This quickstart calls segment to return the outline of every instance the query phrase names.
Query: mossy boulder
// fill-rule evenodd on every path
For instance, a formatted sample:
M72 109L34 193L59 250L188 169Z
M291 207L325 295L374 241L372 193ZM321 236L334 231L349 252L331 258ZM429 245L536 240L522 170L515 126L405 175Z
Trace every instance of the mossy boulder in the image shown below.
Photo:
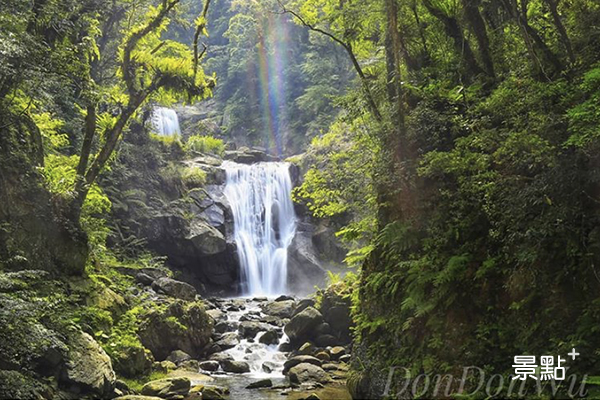
M167 378L149 382L142 387L141 392L142 395L150 396L154 396L166 399L177 398L180 396L185 396L189 393L191 386L191 382L189 378L185 377L174 377L172 378Z
M162 307L158 307L144 316L138 332L142 345L149 349L157 360L165 360L173 350L181 350L194 357L198 357L203 347L207 345L214 330L212 321L206 313L203 304L199 302L187 302L180 300L175 300Z

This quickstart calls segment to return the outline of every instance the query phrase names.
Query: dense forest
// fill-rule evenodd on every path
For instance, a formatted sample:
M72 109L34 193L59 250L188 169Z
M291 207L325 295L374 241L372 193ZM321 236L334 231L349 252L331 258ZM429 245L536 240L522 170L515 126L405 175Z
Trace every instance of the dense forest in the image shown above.
M600 396L600 201L600 3L596 0L202 0L0 0L0 399L239 399L324 399L429 398L565 398ZM178 115L181 128L166 134L157 124L159 108ZM534 357L529 376L518 380L518 356ZM539 375L543 365L565 368L566 379Z

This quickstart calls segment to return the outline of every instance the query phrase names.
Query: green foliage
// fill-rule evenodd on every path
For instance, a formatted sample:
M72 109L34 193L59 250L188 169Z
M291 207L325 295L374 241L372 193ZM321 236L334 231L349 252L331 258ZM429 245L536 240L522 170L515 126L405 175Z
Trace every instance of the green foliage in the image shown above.
M189 190L190 189L204 186L206 182L206 173L198 167L185 167L181 173L181 177L183 182Z
M188 152L197 152L222 156L225 150L225 145L223 140L209 136L204 136L194 135L189 137L185 145L185 150Z

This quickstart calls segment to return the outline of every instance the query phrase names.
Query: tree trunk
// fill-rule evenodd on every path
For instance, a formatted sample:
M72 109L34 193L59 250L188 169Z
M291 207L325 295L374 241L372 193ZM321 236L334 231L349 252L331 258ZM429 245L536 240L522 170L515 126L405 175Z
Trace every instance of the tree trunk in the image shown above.
M484 68L486 72L490 77L495 78L495 75L493 61L490 52L490 47L485 24L479 10L479 0L462 0L463 7L465 14L478 45L479 51Z
M567 52L570 62L573 63L576 61L576 58L572 48L571 42L568 36L566 29L563 24L558 10L558 4L559 0L545 0L549 7L554 23L559 34L561 40Z

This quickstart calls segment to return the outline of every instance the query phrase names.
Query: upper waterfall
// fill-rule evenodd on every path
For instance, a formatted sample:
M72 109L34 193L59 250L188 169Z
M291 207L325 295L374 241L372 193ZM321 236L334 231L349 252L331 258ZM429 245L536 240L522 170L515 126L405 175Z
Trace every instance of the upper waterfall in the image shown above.
M285 293L287 288L287 249L293 239L296 228L296 219L291 198L292 183L289 173L289 164L280 162L266 162L247 165L227 161L223 163L227 176L226 186L224 191L233 212L234 234L241 267L242 291L244 295L273 295Z
M170 136L181 133L177 113L173 109L162 107L158 107L153 110L152 117L152 122L159 135L166 136Z

